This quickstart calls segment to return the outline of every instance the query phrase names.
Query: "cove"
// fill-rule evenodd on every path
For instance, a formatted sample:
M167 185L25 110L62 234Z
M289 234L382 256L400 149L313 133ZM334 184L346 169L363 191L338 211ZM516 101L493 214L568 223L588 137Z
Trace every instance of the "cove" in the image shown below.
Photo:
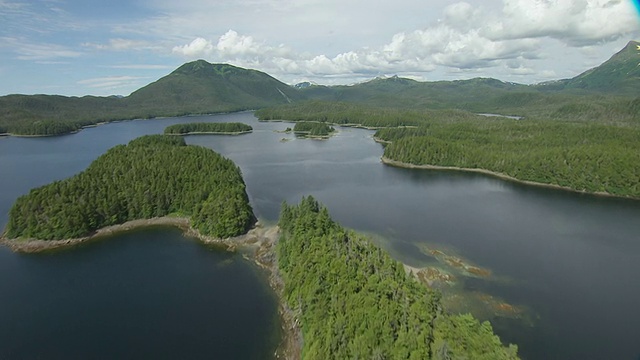
M504 341L518 344L524 359L591 359L638 358L637 329L640 315L636 308L640 300L640 288L635 275L640 273L640 202L591 196L506 182L479 174L392 168L381 164L382 146L372 140L373 131L338 127L338 134L325 141L295 138L292 134L279 133L292 125L287 123L260 123L249 113L223 115L122 122L85 129L76 134L52 138L7 138L0 140L0 162L3 172L0 182L0 225L5 226L7 212L15 198L32 188L76 173L109 148L145 134L161 133L167 125L197 121L216 122L244 122L255 128L253 133L237 137L187 136L188 143L206 146L232 159L241 168L255 213L264 222L276 223L281 202L297 203L303 195L312 195L328 207L333 218L343 225L369 234L396 258L414 267L442 266L426 249L437 248L491 272L491 278L458 277L458 288L468 294L488 295L502 302L525 309L526 318L511 318L483 312ZM60 262L68 261L56 254L32 257L14 254L3 248L0 252L3 273L16 277L25 270L17 259L25 258L36 263L48 258ZM53 280L49 271L32 273L42 283ZM13 290L4 276L0 282L0 294L8 294ZM40 283L20 281L23 287L34 291ZM1 318L10 316L0 308ZM89 249L102 244L86 244ZM28 295L17 293L23 301ZM263 337L271 336L265 329Z
M49 359L88 358L173 358L270 359L279 339L277 301L266 284L262 274L238 255L215 247L203 245L196 240L184 237L178 229L171 227L148 227L68 249L29 255L8 254L6 248L1 249L0 281L2 285L0 318L1 358L45 358Z

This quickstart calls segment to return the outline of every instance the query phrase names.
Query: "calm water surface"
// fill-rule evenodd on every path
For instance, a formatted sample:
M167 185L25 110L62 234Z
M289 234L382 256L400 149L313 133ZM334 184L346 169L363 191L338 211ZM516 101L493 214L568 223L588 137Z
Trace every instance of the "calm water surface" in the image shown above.
M109 148L144 134L159 133L170 124L195 121L240 121L253 125L254 133L235 137L215 136L189 136L186 142L210 147L235 161L242 169L255 213L266 222L276 222L281 201L295 202L309 193L327 205L333 217L344 225L371 234L398 259L415 266L431 265L435 261L420 250L423 245L443 247L481 267L490 269L497 280L465 279L464 290L486 293L527 310L528 321L494 317L490 320L504 341L517 343L525 359L637 359L640 355L640 281L640 202L602 198L513 184L475 174L397 169L380 164L382 147L371 140L372 131L340 128L340 133L327 141L302 140L273 130L285 130L289 123L258 123L250 112L238 114L125 122L85 129L78 134L52 138L0 138L0 189L0 226L6 224L7 213L14 199L31 188L76 174ZM7 354L76 354L74 337L82 338L84 351L113 350L104 357L126 353L134 341L139 354L186 354L186 347L194 354L219 358L256 358L256 352L268 357L274 346L275 303L260 275L247 263L223 253L213 251L183 238L177 231L153 229L51 255L16 255L0 248L0 342L16 343ZM204 299L210 291L231 305L248 296L254 307L215 305ZM49 328L54 339L39 352L29 352L25 342L46 337ZM115 286L120 279L148 277L145 287L131 285ZM126 308L136 298L151 308L142 315ZM114 331L119 347L106 346L103 338ZM91 299L104 298L115 305L103 309ZM175 335L183 332L194 336L190 345ZM207 328L210 333L200 342L196 336ZM244 333L223 332L233 327L248 330ZM211 321L200 321L189 312L194 311ZM173 254L170 262L154 252ZM91 287L92 275L104 283ZM181 309L185 311L167 315L167 309ZM53 324L71 324L61 331ZM207 270L189 269L201 263ZM141 331L151 321L153 330ZM188 275L175 270L185 266ZM167 345L154 353L157 344Z

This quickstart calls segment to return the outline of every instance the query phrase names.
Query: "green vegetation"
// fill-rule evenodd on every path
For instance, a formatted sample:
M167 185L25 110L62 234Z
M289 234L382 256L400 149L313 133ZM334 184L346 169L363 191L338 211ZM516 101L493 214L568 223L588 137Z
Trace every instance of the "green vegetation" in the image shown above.
M190 217L192 226L204 234L223 238L242 234L250 227L254 219L240 171L233 162L206 148L186 145L182 137L154 135L135 139L128 144L115 146L97 159L84 171L70 178L31 190L29 194L19 197L10 211L6 234L8 238L33 238L47 240L83 237L102 227L123 223L130 220L151 218L176 213Z
M433 359L517 359L517 347L512 345L505 349L488 322L480 323L469 315L450 315L443 312L439 294L429 289L405 273L404 266L361 236L346 230L331 219L326 208L320 206L312 197L307 197L297 206L283 205L279 223L282 234L277 246L277 259L285 282L284 295L287 302L300 319L304 340L303 359Z
M376 137L393 143L386 146L384 156L389 159L416 165L431 165L483 169L505 174L518 179L562 186L589 192L604 192L616 195L640 198L640 129L585 123L574 123L551 121L523 121L504 119L486 119L482 121L465 121L457 123L427 123L416 129L384 129L377 132Z
M640 197L640 129L640 99L632 100L602 98L601 102L567 103L554 110L552 116L519 120L484 117L460 110L428 110L422 111L368 106L356 104L313 101L262 109L255 114L265 120L279 119L291 121L314 121L379 127L374 138L393 144L386 146L384 156L389 159L416 165L431 165L481 169L505 174L518 179L562 186L589 192L604 192L621 196ZM513 95L510 102L515 104L532 101L529 97L520 97Z
M385 109L373 108L361 105L342 102L318 101L303 102L262 109L255 112L256 117L261 121L282 120L297 122L298 121L322 122L339 125L355 125L367 127L376 127L399 126L416 125L423 116L418 112L414 112L411 117L408 112L404 110L400 115L396 109Z
M581 89L593 91L610 92L635 96L640 92L640 72L638 50L639 42L631 41L624 48L598 67L589 70L571 79L558 82L566 89ZM552 82L551 86L555 85Z
M233 122L235 123L193 123L177 124L169 126L164 130L164 134L181 134L202 133L225 134L236 134L250 132L254 129L250 126L243 123Z
M336 130L325 123L313 122L297 122L293 128L293 132L297 134L301 134L306 135L312 137L327 137Z
M127 103L132 104L146 117L172 116L226 112L254 109L286 103L297 100L301 97L295 89L262 72L237 67L225 64L211 64L203 60L197 60L183 65L168 75L134 92L125 99Z
M168 75L138 90L126 97L69 97L50 95L12 95L0 97L0 125L10 133L20 135L57 135L74 131L88 125L104 122L119 120L228 112L255 109L295 101L302 98L298 91L266 74L255 70L244 69L225 64L211 64L201 59L183 65Z
M640 125L640 99L637 94L640 89L640 69L637 58L637 42L630 42L625 48L603 64L574 78L536 85L523 85L487 78L450 81L422 82L397 77L376 79L351 86L321 86L309 84L298 89L287 85L262 72L240 68L225 64L211 64L202 60L186 63L168 75L124 97L70 97L43 95L12 95L0 97L0 127L13 134L32 135L55 135L71 132L92 124L117 120L239 111L288 104L292 106L260 111L257 116L264 120L318 121L336 124L357 124L368 127L413 126L423 118L425 111L453 109L523 116L527 118L556 119L636 126ZM392 108L403 109L402 117Z
M134 118L127 117L120 105L120 99L114 98L104 98L88 96L82 98L47 95L11 95L0 97L0 125L9 133L19 135L58 135L76 131L87 125L95 124L102 121L109 121L119 119Z

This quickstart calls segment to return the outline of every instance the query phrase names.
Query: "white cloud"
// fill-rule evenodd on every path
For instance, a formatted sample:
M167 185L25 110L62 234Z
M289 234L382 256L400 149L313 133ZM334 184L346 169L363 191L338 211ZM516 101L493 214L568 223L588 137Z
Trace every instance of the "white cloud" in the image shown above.
M148 64L129 64L125 65L116 65L108 66L109 68L118 69L123 69L144 70L161 70L172 69L173 67L168 65Z
M109 89L116 89L121 88L128 87L132 85L137 85L146 77L128 76L109 76L105 77L92 78L78 81L77 80L77 84L86 86L90 88Z
M168 70L180 61L202 58L212 62L224 62L264 71L285 81L303 79L325 84L348 83L383 75L393 75L432 80L468 78L473 76L494 77L507 81L531 82L548 80L554 77L569 77L601 63L631 39L640 37L640 25L631 0L348 0L180 0L142 0L119 5L132 13L115 12L91 19L81 17L87 9L72 2L58 1L0 0L0 50L7 61L20 65L22 59L45 65L40 71L51 71L56 64L73 64L75 72L85 71L86 77L108 77L113 69L132 70ZM116 78L101 83L111 86L141 80ZM15 76L14 84L4 85L12 93L21 81ZM70 91L78 91L75 80L71 80ZM105 64L97 67L89 64Z
M152 44L151 42L143 40L139 40L119 38L114 38L103 44L86 42L81 45L87 47L94 48L98 50L116 51L143 50L159 50L163 49L160 46Z
M255 43L253 37L249 36L243 36L232 30L230 30L220 37L216 46L217 51L227 56L248 55L254 55L259 54L262 49L260 45ZM264 50L271 50L270 48Z
M218 62L231 62L240 66L251 66L276 74L286 74L290 76L308 75L313 77L330 76L348 76L357 77L374 74L425 74L442 68L456 70L489 69L515 76L536 75L540 79L549 74L536 69L535 63L527 60L537 60L551 54L547 49L552 40L563 46L576 47L612 41L634 32L638 34L638 22L628 2L616 0L504 0L484 3L480 6L465 2L450 4L442 9L441 18L418 30L398 32L390 36L390 40L371 47L356 48L330 56L325 52L315 53L296 51L285 45L272 46L263 41L258 41L252 36L229 30L214 41L199 37L184 45L174 47L173 52L189 58L205 58ZM272 1L255 1L249 3L260 7L275 6ZM309 1L299 7L318 5L317 1ZM295 15L297 7L287 10L279 9ZM517 66L507 62L517 60ZM242 5L247 6L249 2L243 1Z
M495 39L535 38L546 37L557 39L571 46L581 46L614 40L632 32L638 30L638 21L636 12L631 1L609 0L504 0L500 18L501 20L487 26L485 33L488 38Z
M17 54L16 58L20 60L39 60L37 61L65 58L73 58L81 56L82 53L61 45L45 43L32 43L23 39L12 37L2 37L0 40L2 40L3 45L0 46L10 48Z
M182 46L178 46L174 47L172 51L177 54L179 54L189 58L193 58L209 56L213 51L214 47L211 42L203 38L199 37L192 41L188 44Z

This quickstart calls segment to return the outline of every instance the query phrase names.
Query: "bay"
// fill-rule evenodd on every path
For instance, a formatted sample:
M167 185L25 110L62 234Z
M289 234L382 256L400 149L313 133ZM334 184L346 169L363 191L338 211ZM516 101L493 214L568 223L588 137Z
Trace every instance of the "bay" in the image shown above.
M265 223L276 223L281 201L298 202L302 196L312 195L328 207L333 217L343 225L369 234L396 258L412 266L443 266L426 249L439 249L491 272L490 278L459 277L456 290L464 295L511 305L523 310L519 316L511 317L489 312L477 304L464 304L460 307L489 320L504 341L517 343L524 359L634 359L640 356L637 325L640 321L640 289L636 277L640 270L640 202L587 195L511 183L478 174L400 169L381 165L382 146L372 140L373 131L338 127L339 133L328 140L297 139L294 135L277 132L292 125L285 123L259 123L250 112L235 114L122 122L85 129L77 134L51 138L0 138L0 167L4 170L0 182L0 225L6 225L6 215L13 201L33 187L70 176L84 169L90 162L109 148L144 134L159 133L170 124L197 121L235 121L247 123L254 127L254 133L238 136L187 136L187 142L208 147L232 159L242 170L255 214ZM33 271L28 282L22 276L25 271L22 258L35 265L49 258L64 264L68 256L83 259L85 248L44 257L12 254L5 249L0 250L0 262L4 268L0 277L0 293L7 294L15 291L9 284L16 282L34 291L58 276L48 271ZM263 353L274 346L272 322L262 327ZM87 245L87 249L103 252L99 246L120 246L145 236L143 232L129 240ZM255 274L252 287L265 289L264 280ZM176 244L193 244L174 233L171 237ZM271 320L276 308L274 302L263 310ZM156 325L170 334L174 321ZM142 241L145 253L158 244ZM175 258L178 263L190 262L190 256ZM147 339L140 347L151 346L156 340ZM36 319L29 326L35 329L43 319ZM7 315L0 302L0 319ZM240 261L240 267L251 268L250 264ZM69 309L83 304L70 302Z

